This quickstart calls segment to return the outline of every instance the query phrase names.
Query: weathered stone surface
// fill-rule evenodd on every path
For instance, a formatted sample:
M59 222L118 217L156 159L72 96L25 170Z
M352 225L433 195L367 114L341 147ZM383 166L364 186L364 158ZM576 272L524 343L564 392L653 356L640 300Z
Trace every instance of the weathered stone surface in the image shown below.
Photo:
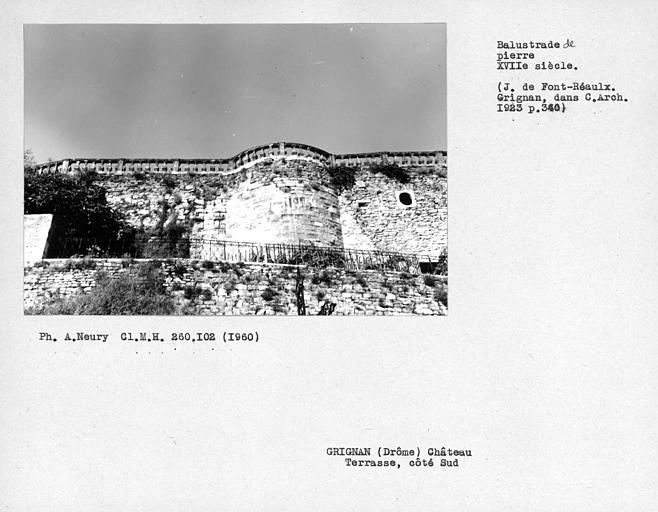
M219 263L215 268L196 274L191 270L201 262L188 260L161 260L159 267L164 277L167 291L174 298L179 312L200 315L253 315L257 314L296 315L295 279L297 267L280 265ZM424 276L409 276L403 273L372 271L355 272L338 269L324 269L325 282L313 284L320 271L300 266L303 275L307 313L315 316L325 301L336 303L334 315L404 314L441 315L447 312L446 308L434 299L434 287L426 285ZM43 303L55 297L70 298L79 293L94 293L97 272L101 271L110 276L118 276L148 260L99 259L95 260L44 260L35 265L24 268L24 289L25 307L28 312L37 312ZM187 289L198 290L204 293L192 298L185 298ZM190 268L180 277L181 264Z
M411 181L404 184L364 168L357 172L360 177L349 192L340 196L341 217L343 240L345 248L373 249L429 255L435 260L447 244L447 180L445 176L445 166L434 168L406 168ZM406 207L399 202L397 193L401 191L412 191L416 201L412 206Z
M447 243L447 185L445 161L430 165L405 167L410 182L403 183L363 166L355 167L356 179L354 186L338 195L332 187L328 167L319 161L304 159L279 159L259 161L231 174L159 174L152 170L127 172L120 175L109 172L100 174L97 179L107 190L108 201L127 217L134 226L147 229L164 220L187 225L189 234L197 239L287 243L307 242L319 245L368 250L383 250L430 255L435 259ZM403 206L397 198L400 191L409 191L416 200L412 206ZM205 258L202 248L192 257Z

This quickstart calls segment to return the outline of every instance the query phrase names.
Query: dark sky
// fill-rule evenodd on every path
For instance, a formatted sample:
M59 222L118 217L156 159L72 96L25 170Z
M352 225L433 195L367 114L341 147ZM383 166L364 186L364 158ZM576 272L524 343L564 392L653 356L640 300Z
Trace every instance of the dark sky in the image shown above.
M314 24L308 25L25 25L25 147L32 149L38 161L74 157L221 158L231 156L251 146L283 140L307 143L334 153L405 150L446 150L446 109L445 24Z

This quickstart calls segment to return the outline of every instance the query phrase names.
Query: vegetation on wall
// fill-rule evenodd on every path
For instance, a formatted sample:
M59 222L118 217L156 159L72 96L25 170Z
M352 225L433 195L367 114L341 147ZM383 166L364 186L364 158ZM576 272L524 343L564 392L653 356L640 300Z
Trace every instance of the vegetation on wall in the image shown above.
M141 264L117 277L111 277L101 271L96 273L96 286L93 293L85 293L81 292L70 298L54 298L36 310L27 310L26 314L37 314L54 315L59 314L100 315L166 315L174 313L175 305L172 297L165 289L164 280L157 262Z
M160 203L161 209L157 222L152 228L136 233L135 238L135 252L139 257L150 258L174 257L183 258L189 257L189 242L187 236L189 229L187 225L178 221L176 210L163 199Z
M350 189L355 185L357 168L344 165L334 165L327 168L329 174L331 186L335 189L338 194ZM369 168L371 172L382 174L390 179L395 180L403 184L408 183L411 179L407 170L394 163L385 162L370 164Z
M95 174L91 172L74 175L56 173L50 174L39 174L28 165L27 157L24 172L24 214L53 214L52 240L49 247L48 257L66 257L76 254L91 254L96 255L119 252L128 244L133 234L132 230L117 211L108 204L105 189L94 182Z
M334 165L327 168L330 179L330 185L335 189L338 194L340 194L344 191L351 189L355 183L355 177L356 169L343 165Z
M120 262L110 260L103 262L93 258L39 262L40 269L32 273L28 280L26 314L68 314L103 315L230 314L283 313L305 315L362 314L381 312L378 307L403 313L419 312L423 314L443 314L444 310L436 305L447 306L447 279L436 275L414 276L410 274L329 270L315 271L298 267L283 268L256 264L246 267L237 263L177 260L164 259L144 262L126 259Z
M171 175L167 174L163 176L161 181L163 186L169 192L173 190L176 187L177 183L176 179Z
M161 210L158 220L152 228L140 230L130 225L121 214L108 203L106 189L96 183L96 172L90 171L74 174L52 173L37 173L34 169L34 158L29 149L24 155L24 214L53 214L53 225L47 257L69 257L74 255L109 256L121 255L146 258L167 257L189 257L189 244L187 240L188 226L178 221L175 209L165 200L161 200ZM165 176L162 183L168 188L176 183L171 176Z
M434 298L436 302L443 305L447 308L448 306L448 298L447 285L443 283L438 283L434 291Z
M439 256L434 272L436 274L447 276L448 274L448 254L447 247L444 248Z
M390 179L392 179L404 184L410 182L410 177L407 170L394 163L383 162L370 165L370 170L373 172L382 174Z

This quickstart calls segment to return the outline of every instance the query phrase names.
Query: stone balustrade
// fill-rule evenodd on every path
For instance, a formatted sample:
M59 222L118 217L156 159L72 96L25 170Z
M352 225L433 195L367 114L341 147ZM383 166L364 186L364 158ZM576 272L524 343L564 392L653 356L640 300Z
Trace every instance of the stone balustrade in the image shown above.
M250 148L230 158L222 159L92 159L72 158L39 164L34 167L39 173L95 171L100 174L127 174L138 173L161 174L230 174L264 159L285 157L294 158L305 158L329 165L361 166L385 162L394 163L400 166L426 166L447 165L447 153L443 151L385 152L341 154L334 155L318 148L306 144L286 142L279 142Z

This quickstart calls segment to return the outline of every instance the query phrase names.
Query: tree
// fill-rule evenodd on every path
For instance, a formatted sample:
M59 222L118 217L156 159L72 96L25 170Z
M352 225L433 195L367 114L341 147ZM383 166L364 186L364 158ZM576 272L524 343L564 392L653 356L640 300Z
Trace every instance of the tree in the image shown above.
M94 183L94 174L84 173L76 175L66 175L57 173L41 174L26 165L24 177L24 214L53 214L53 224L51 241L47 257L67 257L75 254L94 255L123 253L123 247L129 247L135 231L125 223L121 215L107 203L106 192L104 188Z
M29 148L24 151L24 169L30 169L34 167L37 163L32 151L30 148Z

